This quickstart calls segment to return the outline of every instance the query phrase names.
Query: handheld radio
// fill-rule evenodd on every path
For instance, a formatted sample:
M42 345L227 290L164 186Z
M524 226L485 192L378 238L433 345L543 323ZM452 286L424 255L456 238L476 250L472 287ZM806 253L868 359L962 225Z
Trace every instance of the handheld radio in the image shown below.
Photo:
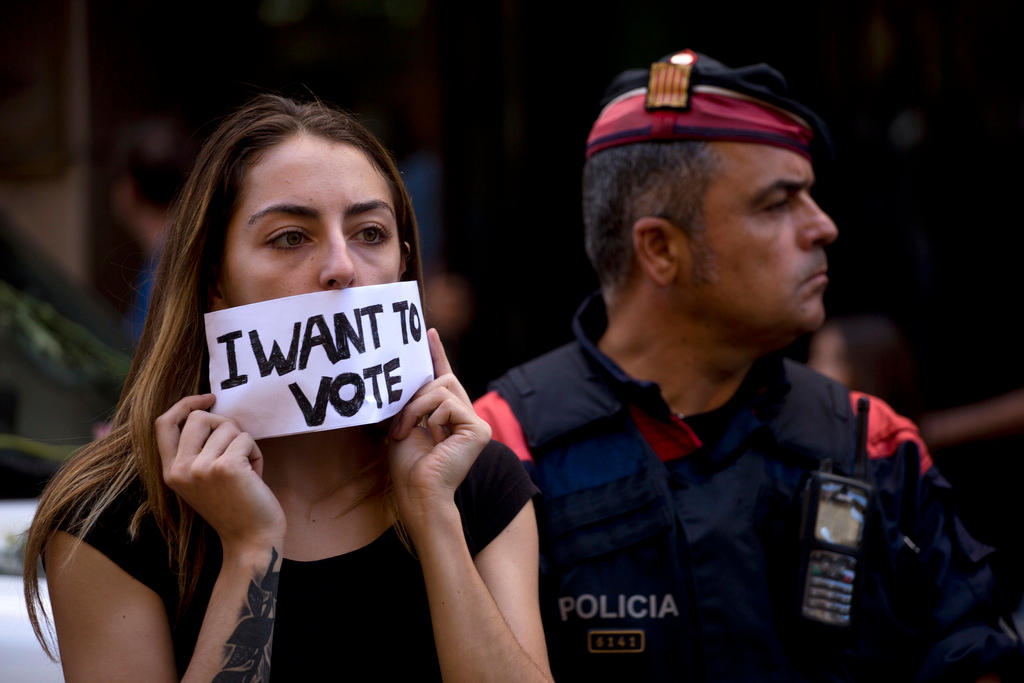
M820 469L811 473L805 486L801 527L800 614L807 620L841 628L849 627L852 621L853 596L864 542L864 528L874 487L867 481L867 458L866 443L869 400L861 397L857 404L857 435L854 478L832 474L832 460L825 460Z

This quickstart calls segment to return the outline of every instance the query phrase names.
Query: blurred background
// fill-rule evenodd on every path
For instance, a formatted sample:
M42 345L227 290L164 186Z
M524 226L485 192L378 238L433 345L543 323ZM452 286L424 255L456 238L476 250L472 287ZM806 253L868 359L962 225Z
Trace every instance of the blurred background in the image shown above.
M618 72L688 46L734 66L766 60L787 75L791 90L825 117L835 138L837 161L819 168L816 196L840 227L840 239L831 249L830 317L871 315L879 323L829 350L838 355L896 337L899 361L870 360L865 373L901 378L889 400L924 423L939 424L932 447L942 470L954 483L972 531L1019 558L1016 497L1022 473L1024 410L1002 403L996 427L970 430L993 413L982 400L1010 396L1024 385L1019 336L1021 155L1024 136L1024 64L1017 42L1024 6L1012 0L707 3L652 2L556 3L525 0L465 3L412 0L258 0L147 2L41 0L0 5L0 462L15 474L0 476L0 494L34 495L51 466L101 428L117 396L144 306L148 268L158 248L163 213L199 141L227 111L261 90L316 96L352 110L392 148L412 192L425 244L428 321L439 327L469 392L476 398L504 369L570 339L571 313L596 283L583 253L578 195L585 140L606 83ZM807 359L812 340L805 338L786 352ZM961 417L970 424L955 435L939 433ZM976 413L939 413L972 404Z

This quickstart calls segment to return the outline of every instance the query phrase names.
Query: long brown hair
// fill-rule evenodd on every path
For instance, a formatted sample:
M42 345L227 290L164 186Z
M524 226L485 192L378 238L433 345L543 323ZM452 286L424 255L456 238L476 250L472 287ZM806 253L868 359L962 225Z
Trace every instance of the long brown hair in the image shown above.
M27 539L25 563L25 597L32 625L45 650L50 651L39 620L45 616L39 590L39 565L48 541L58 529L82 538L102 512L132 485L141 485L145 497L131 520L129 531L134 537L147 514L152 517L168 545L168 560L179 576L179 612L193 594L206 550L208 527L187 503L165 485L154 430L154 420L183 396L209 391L203 317L222 256L226 228L235 208L245 175L264 151L300 133L350 145L364 152L388 183L394 204L400 241L408 245L403 280L422 281L418 234L410 198L391 155L367 129L350 115L318 101L300 102L274 95L260 95L224 119L205 142L174 206L154 285L149 311L134 359L114 415L109 435L82 448L54 475L43 492Z

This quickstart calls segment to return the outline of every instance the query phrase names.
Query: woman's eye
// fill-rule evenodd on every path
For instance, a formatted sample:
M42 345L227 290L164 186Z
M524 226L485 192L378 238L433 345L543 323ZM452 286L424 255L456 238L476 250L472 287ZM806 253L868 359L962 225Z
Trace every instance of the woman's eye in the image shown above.
M386 237L386 233L383 228L376 226L370 226L360 230L357 236L360 241L367 243L381 243Z
M304 243L305 237L301 232L295 231L289 231L278 236L271 241L272 246L280 248L292 248L297 247Z

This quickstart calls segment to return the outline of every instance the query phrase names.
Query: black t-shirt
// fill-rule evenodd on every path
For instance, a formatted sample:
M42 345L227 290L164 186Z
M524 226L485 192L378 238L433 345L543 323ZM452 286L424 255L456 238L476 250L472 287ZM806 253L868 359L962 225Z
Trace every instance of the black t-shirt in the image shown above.
M368 545L343 555L310 562L282 560L272 650L272 679L276 681L321 680L441 680L420 564L402 543L393 527ZM137 489L120 498L104 512L84 540L162 597L167 610L179 674L187 669L221 562L220 545L212 533L209 556L203 564L195 596L179 617L177 579L169 565L168 549L150 518L134 540L128 537L127 525L142 496ZM494 440L485 447L455 495L470 553L475 556L508 524L537 491L514 452Z

